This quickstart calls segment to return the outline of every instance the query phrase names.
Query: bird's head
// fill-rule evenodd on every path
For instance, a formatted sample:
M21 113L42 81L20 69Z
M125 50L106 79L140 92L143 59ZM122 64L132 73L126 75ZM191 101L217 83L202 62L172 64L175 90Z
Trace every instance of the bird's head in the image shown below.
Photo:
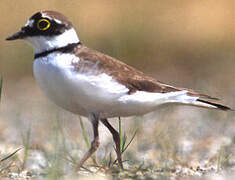
M58 12L54 11L41 11L36 13L35 13L21 29L21 30L8 37L6 40L10 40L23 39L29 43L34 49L36 54L37 53L42 53L40 52L51 50L51 49L63 47L68 45L69 44L74 43L78 43L79 39L74 29L72 24L65 16Z

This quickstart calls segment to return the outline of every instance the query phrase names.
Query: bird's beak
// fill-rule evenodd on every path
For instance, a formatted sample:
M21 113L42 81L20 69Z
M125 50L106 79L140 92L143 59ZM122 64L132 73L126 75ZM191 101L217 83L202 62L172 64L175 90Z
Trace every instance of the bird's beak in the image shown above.
M6 38L6 40L10 40L23 39L25 36L26 38L26 35L25 28L20 28L22 29L18 32L17 32L10 36Z

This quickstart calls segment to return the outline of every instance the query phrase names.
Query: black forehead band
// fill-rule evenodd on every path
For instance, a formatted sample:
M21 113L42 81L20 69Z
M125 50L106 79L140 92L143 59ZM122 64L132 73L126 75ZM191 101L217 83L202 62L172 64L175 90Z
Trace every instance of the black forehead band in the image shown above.
M66 25L64 24L57 23L56 21L50 18L46 17L42 17L41 13L37 13L31 17L30 20L34 20L34 25L41 19L45 19L49 20L52 25L56 25L62 27L66 27Z
M35 14L29 19L32 20L37 20L41 18L42 18L41 13L39 12Z
M25 32L26 30L28 35L35 36L39 35L50 36L62 34L66 29L68 29L65 24L62 24L58 23L54 20L50 18L46 17L42 17L41 13L39 12L38 12L29 19L34 21L33 26L34 27L26 27L25 30ZM41 31L37 29L37 23L41 18L46 19L51 23L51 24L47 31Z

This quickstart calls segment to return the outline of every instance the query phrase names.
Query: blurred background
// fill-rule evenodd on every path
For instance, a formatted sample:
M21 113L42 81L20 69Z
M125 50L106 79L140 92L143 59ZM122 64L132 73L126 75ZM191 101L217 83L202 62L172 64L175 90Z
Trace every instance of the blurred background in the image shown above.
M57 121L61 122L65 136L73 150L79 150L84 153L86 146L81 134L81 129L78 117L58 107L47 99L34 80L32 69L34 53L31 47L22 41L16 41L6 42L5 38L17 31L26 23L29 17L39 10L55 10L61 12L72 21L81 41L87 46L119 59L159 80L173 85L195 89L203 93L220 98L222 103L235 108L235 2L231 0L217 1L209 0L203 1L189 0L155 0L143 1L139 0L133 1L101 0L97 1L75 0L66 1L60 0L25 1L27 0L15 1L0 0L0 10L1 14L0 23L0 74L3 78L3 87L0 114L0 136L1 142L0 146L1 152L8 152L18 147L23 146L30 132L29 145L33 152L43 149L47 152L54 151L55 132L58 126ZM192 166L196 164L216 165L218 153L223 152L230 155L234 151L235 120L234 113L230 112L211 111L192 107L176 106L164 106L155 112L142 117L135 117L123 119L123 127L130 138L136 129L138 129L137 135L126 154L126 158L135 162L147 162L157 166L177 164ZM102 146L97 153L101 159L109 152L114 151L112 147L112 138L103 126L100 126ZM91 125L84 119L85 125L89 131L89 138L92 138ZM229 158L230 164L235 162L235 158ZM113 119L112 124L117 125L117 119ZM26 155L22 152L22 157Z

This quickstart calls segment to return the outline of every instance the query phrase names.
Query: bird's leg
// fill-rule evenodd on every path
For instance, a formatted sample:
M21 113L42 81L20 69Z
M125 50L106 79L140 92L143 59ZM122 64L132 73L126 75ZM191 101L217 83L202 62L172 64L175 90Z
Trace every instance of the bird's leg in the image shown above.
M81 160L78 166L78 170L82 166L87 159L90 158L90 157L98 148L100 144L99 137L98 127L99 123L99 115L92 113L89 116L89 120L91 121L93 129L94 137L93 141L92 141L90 149L88 150Z
M117 159L120 167L123 169L122 159L121 155L120 146L120 138L119 134L112 126L108 121L107 119L101 119L101 121L109 130L112 134L114 142L115 142L116 148Z

